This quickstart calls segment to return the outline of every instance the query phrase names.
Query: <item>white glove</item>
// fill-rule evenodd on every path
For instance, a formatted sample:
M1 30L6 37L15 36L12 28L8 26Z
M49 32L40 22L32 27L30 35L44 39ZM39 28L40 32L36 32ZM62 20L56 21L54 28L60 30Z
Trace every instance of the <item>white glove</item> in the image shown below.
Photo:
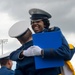
M26 50L23 51L23 55L26 56L37 56L41 55L41 51L42 49L38 46L32 46L30 47Z

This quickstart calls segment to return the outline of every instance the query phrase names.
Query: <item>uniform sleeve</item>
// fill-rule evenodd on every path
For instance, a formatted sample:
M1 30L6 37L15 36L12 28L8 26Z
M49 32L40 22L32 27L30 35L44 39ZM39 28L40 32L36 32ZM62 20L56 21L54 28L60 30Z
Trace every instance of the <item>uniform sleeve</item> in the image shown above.
M14 61L20 60L19 57L19 56L22 51L22 49L17 49L19 50L13 51L10 55L10 59Z
M62 46L60 47L56 50L52 49L54 48L50 49L50 47L48 50L44 50L44 58L60 58L66 60L70 60L72 57L75 51L71 51L69 48L69 46L65 38L61 32L62 38Z
M10 75L15 75L15 72L12 70L11 69Z

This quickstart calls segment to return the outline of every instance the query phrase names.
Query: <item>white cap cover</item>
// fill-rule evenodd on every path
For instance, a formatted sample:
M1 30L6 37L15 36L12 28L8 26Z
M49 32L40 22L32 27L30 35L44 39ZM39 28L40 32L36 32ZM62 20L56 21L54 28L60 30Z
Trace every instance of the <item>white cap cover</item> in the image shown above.
M8 33L10 37L14 38L18 37L24 33L29 27L29 25L26 25L26 21L18 21L20 22L16 22L9 30L9 33Z

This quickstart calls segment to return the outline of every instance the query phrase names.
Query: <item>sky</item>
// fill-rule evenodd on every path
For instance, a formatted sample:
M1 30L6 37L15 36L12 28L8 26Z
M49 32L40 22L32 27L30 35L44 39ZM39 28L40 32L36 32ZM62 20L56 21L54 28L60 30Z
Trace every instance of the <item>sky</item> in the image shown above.
M63 35L64 35L68 42L69 43L73 44L75 47L75 34L74 36L75 30L75 24L74 26L75 22L75 0L0 0L0 56L2 53L2 49L3 49L3 53L9 52L15 50L21 46L21 44L14 38L10 38L8 34L8 32L11 26L16 22L21 20L25 20L26 21L26 25L30 24L30 16L28 11L32 8L39 8L44 10L48 12L52 15L52 18L50 20L51 25L50 25L51 27L56 26L60 27L62 31ZM75 63L74 61L75 55L74 55L71 61L72 61L72 62L75 68ZM3 48L2 46L1 40L2 42L2 40L6 42L3 43Z

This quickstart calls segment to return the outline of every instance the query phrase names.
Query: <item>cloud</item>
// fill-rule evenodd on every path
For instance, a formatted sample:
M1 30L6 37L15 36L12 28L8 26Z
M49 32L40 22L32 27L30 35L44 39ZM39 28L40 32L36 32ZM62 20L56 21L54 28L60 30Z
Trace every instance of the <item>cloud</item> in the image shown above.
M9 17L10 16L6 13L2 13L1 11L0 16L0 39L8 38L4 36L8 36L8 30L12 25L12 24L16 21Z
M25 19L29 24L30 19L28 18L30 17L29 12L28 14L29 9L34 8L40 8L45 10L49 12L52 16L52 20L51 21L53 22L51 22L53 25L61 27L63 31L68 32L75 32L74 26L75 27L74 23L75 23L74 21L75 17L74 12L75 14L75 6L74 2L75 2L74 0L45 0L47 1L43 0L35 0L37 1L33 0L29 1L31 0L4 0L0 2L0 11L3 12L9 13L7 14L15 20L20 20Z
M28 14L29 9L34 8L39 8L45 10L51 14L52 16L51 20L50 18L51 26L56 26L60 27L63 32L66 33L74 33L75 31L75 20L74 22L75 18L75 14L74 16L75 12L75 1L73 0L30 0L32 1L28 0L3 0L1 1L0 2L0 27L1 25L0 32L0 36L1 34L0 38L5 38L3 37L7 36L8 39L8 31L9 29L16 21L25 19L26 21L26 25L29 24L30 24L30 17L29 12ZM3 35L4 33L5 35Z

